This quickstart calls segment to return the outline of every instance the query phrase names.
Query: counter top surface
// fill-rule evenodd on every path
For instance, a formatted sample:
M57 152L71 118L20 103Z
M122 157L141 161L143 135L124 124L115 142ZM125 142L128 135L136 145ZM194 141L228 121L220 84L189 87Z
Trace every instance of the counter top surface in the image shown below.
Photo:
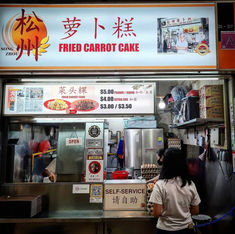
M92 210L59 210L61 211L57 211L45 213L41 213L38 215L34 217L30 218L0 218L0 223L28 223L51 222L104 222L108 220L117 219L121 219L125 220L128 219L135 220L137 219L141 221L141 220L145 220L154 219L154 217L149 215L146 211L112 211Z
M104 180L104 184L119 184L117 185L124 184L146 184L146 180L144 179L118 179L116 180Z
M109 211L103 211L103 219L118 219L116 218L123 219L154 219L154 217L149 215L147 211L115 211L111 210Z

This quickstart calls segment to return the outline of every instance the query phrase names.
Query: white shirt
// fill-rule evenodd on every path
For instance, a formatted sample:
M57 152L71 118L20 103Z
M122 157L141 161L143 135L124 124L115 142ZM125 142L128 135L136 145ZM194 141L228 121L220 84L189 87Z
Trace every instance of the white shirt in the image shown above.
M45 169L46 169L50 172L51 172L55 173L56 169L56 158L54 158Z
M176 177L178 178L171 179L167 182L164 180L158 180L155 185L149 201L156 204L162 205L162 213L158 220L157 228L164 230L171 231L175 231L183 229L188 228L188 224L192 223L192 220L190 210L190 205L194 206L199 205L200 201L201 201L198 194L194 183L192 181L190 186L187 182L187 184L183 187L181 187L182 181L180 177Z
M54 158L45 169L46 169L50 172L55 173L56 169L56 158ZM50 177L44 177L43 179L43 183L51 183L50 179L48 178Z
M187 48L188 47L188 43L185 39L183 42L180 40L178 40L176 44L176 47L181 47L185 48L186 47ZM184 49L177 49L177 53L184 54L182 53L186 53L187 49L186 50Z

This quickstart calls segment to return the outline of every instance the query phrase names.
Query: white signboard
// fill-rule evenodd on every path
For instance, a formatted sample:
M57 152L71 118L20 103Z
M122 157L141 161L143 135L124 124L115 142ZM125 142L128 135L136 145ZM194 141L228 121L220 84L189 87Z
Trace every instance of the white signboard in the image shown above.
M90 190L90 185L88 184L73 184L72 191L73 194L89 194Z
M143 84L98 84L94 85L84 84L62 84L58 85L42 84L37 84L19 85L9 84L5 86L4 114L6 115L49 114L98 114L154 114L155 84L145 83Z
M82 70L135 69L216 69L215 8L214 3L186 4L188 3L170 4L129 4L55 5L0 5L0 27L1 31L0 42L0 70Z
M115 184L105 184L104 191L104 210L145 210L146 188L146 184L124 184L119 183Z
M66 146L83 145L82 144L82 138L66 138Z

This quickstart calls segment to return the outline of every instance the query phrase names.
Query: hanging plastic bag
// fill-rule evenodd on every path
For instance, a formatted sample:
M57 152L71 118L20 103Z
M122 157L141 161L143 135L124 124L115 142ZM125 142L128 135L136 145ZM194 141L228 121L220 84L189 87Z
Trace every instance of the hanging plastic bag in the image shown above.
M180 85L175 86L171 91L171 94L174 100L174 101L178 101L181 100L186 96L187 92L186 88Z

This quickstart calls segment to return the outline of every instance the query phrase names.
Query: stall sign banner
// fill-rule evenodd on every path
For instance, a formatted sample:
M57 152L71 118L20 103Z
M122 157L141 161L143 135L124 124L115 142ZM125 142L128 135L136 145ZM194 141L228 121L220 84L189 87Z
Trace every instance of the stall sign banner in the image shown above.
M126 69L130 70L143 69L216 69L216 48L215 25L215 3L176 3L168 4L131 4L55 5L0 5L0 26L1 30L0 43L0 70L100 70Z
M221 33L221 49L223 50L227 49L228 50L235 50L235 32L233 31L234 32L226 31L227 32L223 31Z
M82 138L66 138L66 146L83 145L82 144Z
M145 210L146 188L146 184L105 184L104 187L104 210Z
M110 85L106 84L75 84L71 85L63 84L56 85L48 84L24 84L26 85L9 84L5 86L4 114L6 115L49 114L67 114L68 109L76 110L76 114L82 115L83 114L154 114L155 84L149 83L141 84L114 84ZM94 129L91 129L90 134L95 134Z

